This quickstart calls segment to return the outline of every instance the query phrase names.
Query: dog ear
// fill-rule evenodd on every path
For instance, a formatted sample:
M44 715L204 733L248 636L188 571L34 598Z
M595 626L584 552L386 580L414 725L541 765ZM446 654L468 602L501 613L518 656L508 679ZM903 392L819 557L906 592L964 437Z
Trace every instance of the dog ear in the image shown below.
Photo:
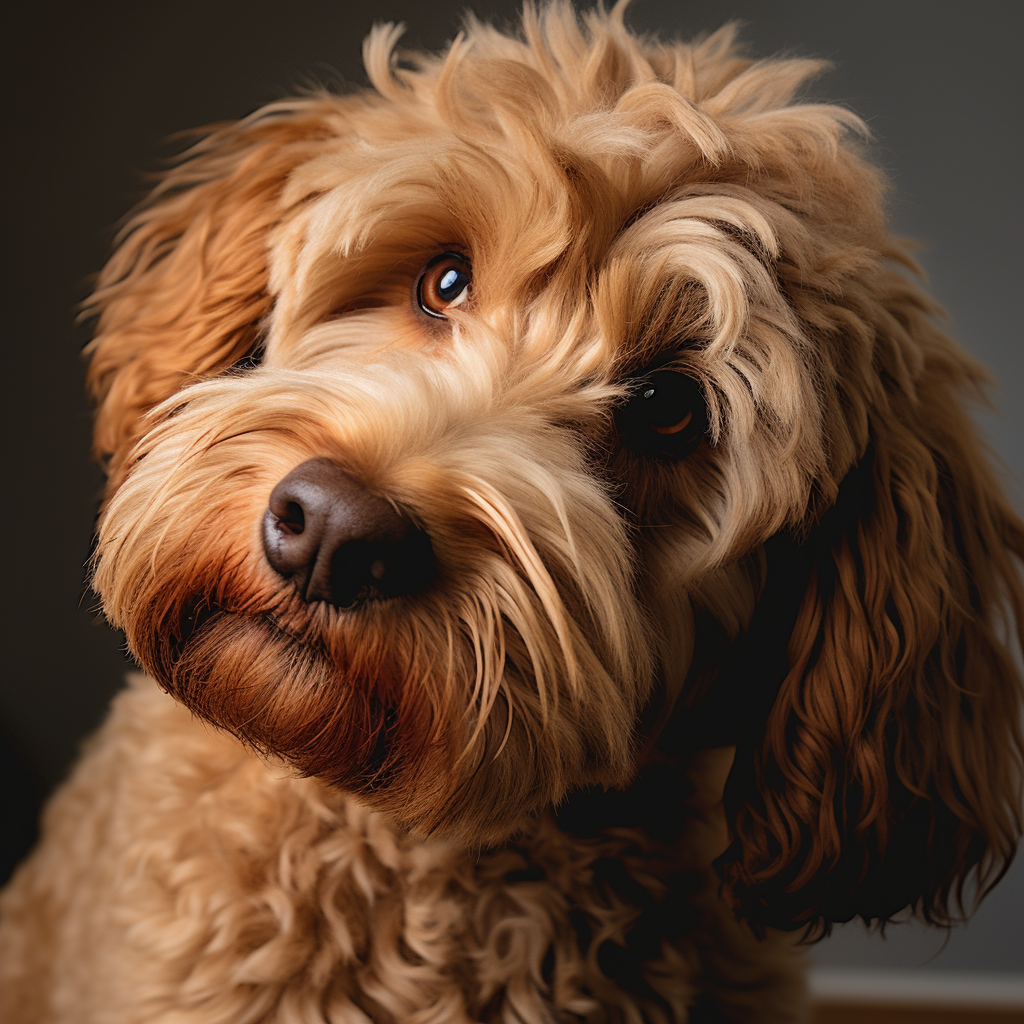
M291 170L309 155L312 144L324 135L323 100L313 99L268 107L240 123L214 127L167 172L141 207L127 221L83 313L97 318L96 333L85 352L89 360L87 383L97 405L93 453L113 472L139 435L141 416L193 378L223 370L256 349L262 322L271 305L267 290L267 248L269 232L281 216L281 190Z
M782 683L759 740L739 744L726 795L734 842L717 865L746 917L757 924L825 931L834 920L886 920L908 906L929 923L946 924L964 914L965 894L983 895L1006 872L1022 829L1021 679L1013 656L1024 626L1024 600L1018 563L1024 558L1024 526L1007 503L984 456L984 448L961 404L963 387L981 388L985 373L928 323L920 306L897 311L925 359L913 396L892 394L873 419L869 452L843 485L838 503L792 553L809 581L794 605ZM772 574L787 572L785 559L769 560L768 593Z

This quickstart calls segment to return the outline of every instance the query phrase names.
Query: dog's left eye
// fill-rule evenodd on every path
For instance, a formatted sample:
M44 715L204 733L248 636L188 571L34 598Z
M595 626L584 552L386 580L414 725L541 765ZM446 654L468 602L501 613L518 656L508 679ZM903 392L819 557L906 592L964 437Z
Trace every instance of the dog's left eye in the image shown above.
M462 304L468 297L472 280L472 271L468 259L460 253L447 251L428 261L417 282L416 297L419 307L430 316L443 319L447 311Z
M625 446L642 454L675 458L686 457L698 447L707 429L707 409L700 387L692 378L677 370L661 368L649 371L639 378L625 402L617 408L615 415L616 427Z

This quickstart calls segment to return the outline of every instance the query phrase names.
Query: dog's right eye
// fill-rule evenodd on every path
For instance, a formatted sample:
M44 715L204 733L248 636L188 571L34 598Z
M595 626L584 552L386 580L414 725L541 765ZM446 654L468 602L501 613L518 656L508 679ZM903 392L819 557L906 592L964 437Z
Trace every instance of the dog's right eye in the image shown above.
M694 379L677 370L666 368L656 368L644 373L632 388L629 397L617 409L615 415L616 426L623 444L632 450L649 456L669 458L683 458L698 448L707 428L707 408L700 386Z
M468 259L460 253L447 251L430 260L424 268L416 284L416 300L421 310L432 317L444 319L448 310L462 304L468 297L472 280L472 270Z

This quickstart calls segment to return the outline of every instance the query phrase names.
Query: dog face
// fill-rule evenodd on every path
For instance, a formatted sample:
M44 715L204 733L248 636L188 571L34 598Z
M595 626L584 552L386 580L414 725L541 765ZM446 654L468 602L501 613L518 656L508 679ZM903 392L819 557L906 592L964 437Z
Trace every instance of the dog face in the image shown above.
M752 62L736 54L729 30L692 47L635 40L615 13L577 18L560 7L525 17L521 41L474 22L445 55L394 62L395 30L377 30L364 51L375 93L282 102L210 135L191 150L129 223L91 301L99 326L90 350L99 454L110 462L110 488L100 524L94 585L143 666L195 712L305 772L359 793L409 826L489 844L580 786L626 786L644 759L690 743L665 722L701 721L737 673L749 688L772 657L784 663L754 738L713 723L706 741L741 743L730 791L734 842L720 868L746 914L774 923L889 916L908 903L941 921L951 892L974 867L998 872L1019 834L1019 684L999 624L1024 606L1012 558L1024 554L1024 533L982 460L958 393L979 386L983 373L928 322L932 306L892 265L908 262L886 231L879 176L857 152L857 119L841 109L793 103L814 62ZM765 620L775 578L794 591L791 614Z

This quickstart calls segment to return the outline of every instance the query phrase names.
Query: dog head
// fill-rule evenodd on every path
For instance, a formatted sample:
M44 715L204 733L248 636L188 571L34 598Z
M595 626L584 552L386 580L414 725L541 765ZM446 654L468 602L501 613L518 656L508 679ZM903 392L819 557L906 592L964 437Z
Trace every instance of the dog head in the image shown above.
M734 842L719 865L744 914L776 925L891 915L907 904L941 922L973 870L990 880L1009 862L1020 830L1020 686L1007 637L1024 612L1016 559L1024 554L1024 530L1000 493L962 403L983 384L983 372L932 324L933 305L904 274L910 263L885 226L882 179L860 153L861 124L845 110L793 101L816 62L746 60L728 28L695 45L651 43L628 34L619 10L582 19L557 6L525 14L520 39L473 21L445 54L395 57L396 29L376 29L364 48L374 92L279 102L196 143L128 223L90 303L99 323L89 350L98 454L110 463L94 579L107 613L160 684L200 715L305 772L356 792L409 826L487 844L508 836L530 814L585 786L625 787L644 759L701 745L738 744L728 798Z

